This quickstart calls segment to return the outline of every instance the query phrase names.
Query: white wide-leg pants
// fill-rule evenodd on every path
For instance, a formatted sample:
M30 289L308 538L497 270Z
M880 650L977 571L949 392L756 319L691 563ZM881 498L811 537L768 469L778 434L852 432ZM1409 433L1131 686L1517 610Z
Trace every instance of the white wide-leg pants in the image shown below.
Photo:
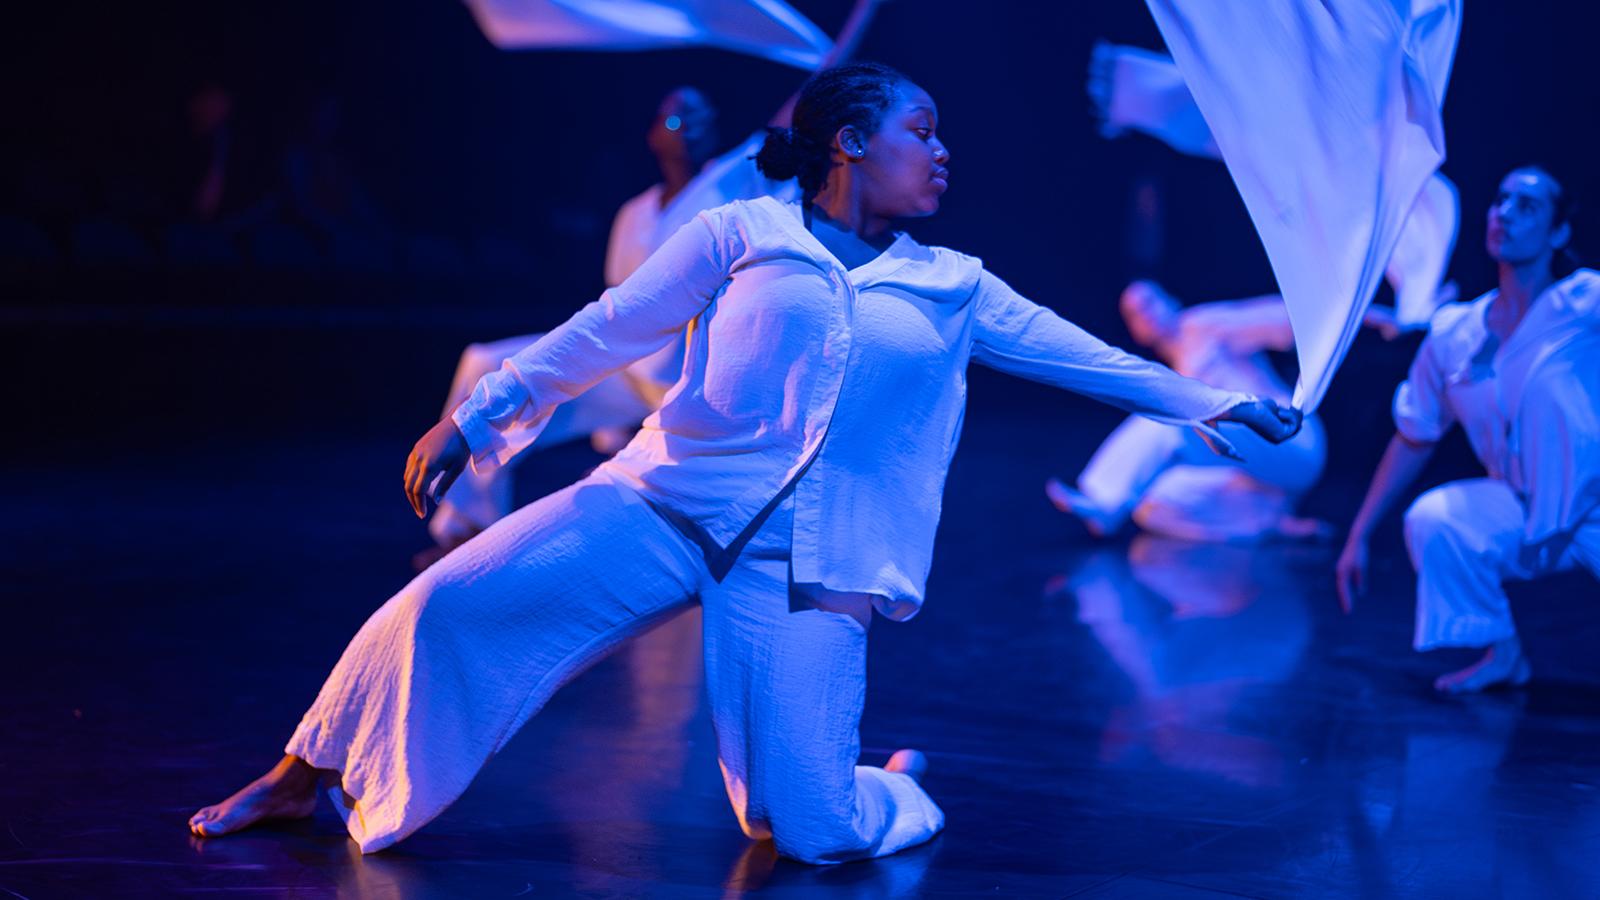
M865 597L795 589L788 580L792 514L786 499L758 526L719 583L702 552L631 490L607 480L603 472L522 508L446 556L384 604L356 634L285 749L316 767L340 772L334 802L363 853L383 849L425 825L459 796L482 766L559 688L622 641L699 599L703 602L706 672L722 770L735 813L748 836L773 839L779 852L810 863L829 863L888 854L931 838L943 825L943 813L911 777L857 764L870 604Z
M1284 517L1292 515L1296 501L1318 482L1326 460L1326 442L1319 418L1307 417L1299 434L1279 446L1241 429L1228 432L1246 462L1240 463L1215 454L1190 430L1131 415L1100 446L1078 478L1078 486L1084 495L1111 516L1115 527L1130 517L1146 531L1196 541L1250 540L1272 533Z
M1516 631L1503 581L1531 579L1581 565L1600 576L1600 516L1594 515L1576 531L1566 551L1544 568L1533 567L1522 556L1526 511L1514 491L1502 481L1480 478L1450 482L1421 494L1405 513L1405 540L1418 577L1414 648L1420 651L1443 647L1482 647L1514 636Z

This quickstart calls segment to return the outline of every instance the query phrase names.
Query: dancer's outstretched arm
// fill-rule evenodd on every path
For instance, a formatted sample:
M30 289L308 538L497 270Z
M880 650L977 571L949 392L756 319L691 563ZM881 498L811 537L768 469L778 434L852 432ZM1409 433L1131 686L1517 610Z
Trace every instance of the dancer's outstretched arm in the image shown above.
M1366 592L1368 580L1367 572L1368 546L1372 530L1387 514L1397 500L1415 481L1434 453L1436 443L1415 441L1397 432L1388 444L1359 510L1350 528L1347 539L1336 565L1336 579L1341 606L1346 613L1352 612L1355 600Z
M1361 507L1352 523L1344 547L1336 564L1336 580L1341 606L1346 613L1352 611L1355 601L1366 591L1368 546L1371 533L1400 497L1415 481L1433 454L1437 444L1454 424L1455 418L1445 398L1445 375L1434 354L1432 338L1425 339L1411 365L1406 379L1396 391L1394 402L1396 433L1389 443L1375 473Z
M426 515L428 499L437 500L468 464L484 472L507 461L536 438L556 406L581 394L611 374L681 338L685 326L703 311L726 280L736 251L725 237L719 210L708 210L678 230L629 277L481 379L466 400L418 441L408 459L404 480L405 492L418 516Z
M1193 321L1237 352L1252 353L1262 350L1289 351L1294 348L1294 336L1287 308L1281 295L1271 294L1252 298L1204 302L1182 312L1185 323ZM1386 341L1399 336L1400 328L1391 309L1373 304L1364 315L1362 325L1379 331Z
M1011 374L1070 390L1169 424L1196 426L1213 450L1237 458L1237 452L1210 426L1219 421L1236 421L1276 444L1293 436L1300 428L1301 414L1297 410L1281 408L1274 401L1232 391L1221 390L1180 375L1162 365L1109 346L1048 309L1027 300L991 273L983 272L978 285L973 357L979 362Z

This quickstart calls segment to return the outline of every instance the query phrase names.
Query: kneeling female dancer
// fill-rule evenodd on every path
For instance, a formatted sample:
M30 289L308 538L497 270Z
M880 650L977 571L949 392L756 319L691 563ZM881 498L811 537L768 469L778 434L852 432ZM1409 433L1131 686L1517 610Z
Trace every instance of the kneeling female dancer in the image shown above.
M622 283L480 381L468 399L418 441L406 465L405 490L419 516L468 463L486 471L532 441L556 405L688 332L682 376L630 445L584 480L518 510L451 553L391 598L357 633L271 771L189 822L198 836L226 835L264 819L309 815L323 781L362 852L377 851L413 833L457 798L484 763L565 683L619 643L696 600L703 605L706 680L727 792L745 833L800 861L827 863L888 854L927 840L943 826L943 814L920 786L922 755L902 750L883 768L857 766L868 626L873 608L892 619L908 619L921 605L944 479L962 425L968 360L1078 392L1164 421L1201 427L1225 447L1208 422L1233 420L1276 442L1296 432L1299 414L1244 394L1218 390L1112 348L1016 293L970 256L919 244L889 223L936 212L947 186L949 153L935 134L937 114L931 97L893 69L866 62L821 72L802 89L790 129L773 130L757 160L770 177L800 179L804 201L743 200L699 214Z

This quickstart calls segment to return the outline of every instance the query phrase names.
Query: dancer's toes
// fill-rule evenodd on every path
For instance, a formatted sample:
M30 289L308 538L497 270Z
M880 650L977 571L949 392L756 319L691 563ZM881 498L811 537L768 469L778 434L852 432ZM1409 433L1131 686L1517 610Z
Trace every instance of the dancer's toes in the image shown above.
M883 768L887 771L905 774L920 783L925 774L928 767L928 760L922 752L912 749L902 749L894 752Z
M264 821L302 818L312 815L316 802L316 771L297 759L288 758L268 774L257 779L222 802L197 811L188 821L191 832L198 837L217 837L239 831Z

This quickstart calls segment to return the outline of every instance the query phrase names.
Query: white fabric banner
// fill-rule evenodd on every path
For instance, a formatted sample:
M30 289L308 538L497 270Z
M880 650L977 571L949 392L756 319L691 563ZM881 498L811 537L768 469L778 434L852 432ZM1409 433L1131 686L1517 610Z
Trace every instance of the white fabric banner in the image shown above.
M1088 89L1102 122L1102 134L1111 139L1131 129L1154 137L1182 154L1221 160L1221 154L1200 111L1171 57L1140 48L1100 42L1093 48ZM1396 322L1404 329L1425 329L1438 305L1452 294L1440 292L1459 229L1459 199L1455 185L1439 172L1428 181L1404 223L1384 273L1395 293Z
M815 70L833 44L814 24L782 0L540 0L465 0L481 30L495 46L505 50L546 49L634 50L695 46L710 46L764 58L806 70Z
M1290 314L1301 371L1293 403L1308 413L1316 408L1361 325L1362 318L1399 238L1401 227L1445 154L1440 110L1460 28L1461 0L1251 0L1146 0L1260 234Z

